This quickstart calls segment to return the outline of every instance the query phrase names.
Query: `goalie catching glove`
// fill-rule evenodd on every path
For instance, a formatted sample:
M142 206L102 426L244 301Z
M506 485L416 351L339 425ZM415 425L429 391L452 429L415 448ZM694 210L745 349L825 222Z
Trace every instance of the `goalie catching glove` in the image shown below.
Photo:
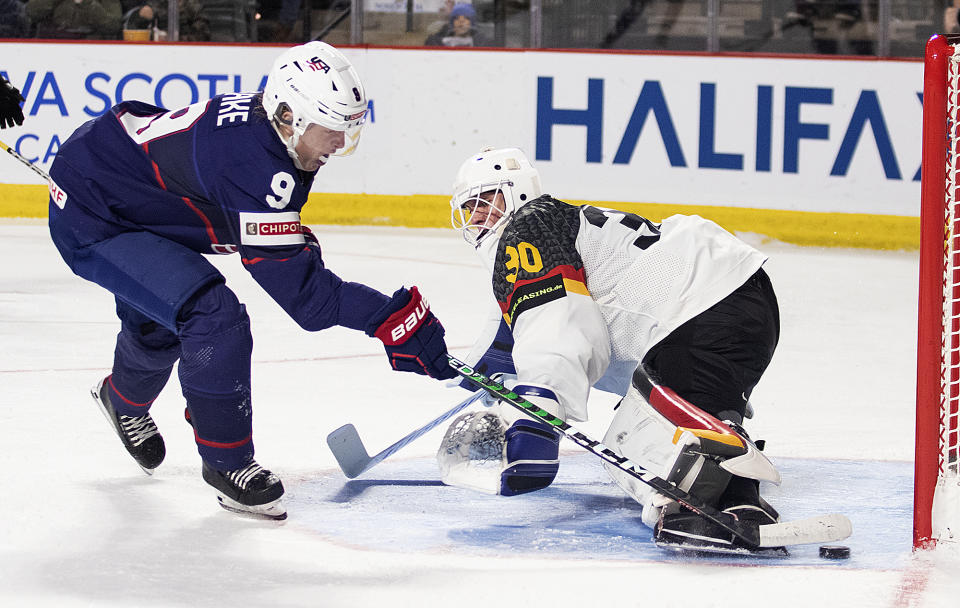
M555 480L559 465L558 459L560 435L547 424L529 418L510 406L494 406L491 410L467 413L457 418L448 428L437 454L442 480L447 485L467 488L489 494L512 496L545 488ZM563 412L553 392L545 388L528 385L517 385L511 389L528 401L561 418Z
M390 300L370 318L365 333L369 336L379 338L383 343L392 368L398 371L409 371L439 379L448 379L458 376L448 364L446 345L444 339L445 332L442 325L429 309L429 305L415 286L408 290L402 287L395 292Z

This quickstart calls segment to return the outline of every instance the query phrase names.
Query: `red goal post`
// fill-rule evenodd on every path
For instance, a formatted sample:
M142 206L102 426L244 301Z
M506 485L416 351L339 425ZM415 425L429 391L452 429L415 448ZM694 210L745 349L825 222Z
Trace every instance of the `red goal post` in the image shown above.
M914 508L914 548L928 548L939 542L960 542L960 445L958 441L958 422L960 418L960 35L935 35L926 44L924 76L921 188L921 240L919 282L917 390Z

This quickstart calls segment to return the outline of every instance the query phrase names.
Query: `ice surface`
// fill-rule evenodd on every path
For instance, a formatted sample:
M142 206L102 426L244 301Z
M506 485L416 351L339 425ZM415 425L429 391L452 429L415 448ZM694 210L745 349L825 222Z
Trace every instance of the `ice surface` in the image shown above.
M433 456L445 424L354 481L343 478L325 444L326 433L350 421L373 454L463 399L465 393L422 377L391 372L378 342L339 327L312 335L299 329L247 276L235 255L213 259L251 312L255 342L253 374L254 422L258 461L280 474L287 488L289 519L282 523L249 520L222 511L200 476L200 465L175 376L151 410L169 446L167 459L150 479L128 457L86 392L109 369L117 326L110 294L69 274L38 221L0 224L0 472L0 605L5 606L602 606L869 606L960 607L960 559L950 551L914 556L910 552L917 276L917 254L796 248L744 235L772 257L767 266L780 300L783 330L778 354L752 399L758 413L748 428L782 469L784 484L764 491L788 518L841 510L854 522L850 561L821 561L814 546L797 548L787 560L716 559L686 560L654 548L634 506L608 481L596 459L565 442L557 484L542 492L516 498L491 497L441 485ZM485 307L489 283L466 245L453 231L317 227L327 264L341 276L391 293L399 284L419 286L444 324L453 355L465 356ZM601 437L616 397L599 392L591 398L591 419L583 429Z

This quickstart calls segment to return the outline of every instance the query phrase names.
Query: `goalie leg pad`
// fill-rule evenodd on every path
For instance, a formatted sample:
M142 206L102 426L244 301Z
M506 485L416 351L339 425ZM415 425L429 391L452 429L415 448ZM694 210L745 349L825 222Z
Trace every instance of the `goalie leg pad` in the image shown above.
M635 385L631 387L621 402L604 438L604 444L662 478L676 483L679 488L713 504L718 503L732 478L744 469L752 476L765 479L779 478L769 461L760 456L760 460L750 459L751 464L763 463L764 467L729 467L730 463L739 463L759 453L749 441L729 427L663 387L655 387L657 392L651 394L652 405L645 400ZM612 466L605 465L609 474L626 493L643 505L642 522L651 527L655 526L664 508L669 505L668 513L677 512L676 503L659 495L648 486Z
M546 424L530 420L522 419L516 421L505 433L506 446L506 468L502 471L500 494L506 496L516 495L542 489L550 485L555 478L559 467L559 448L560 436Z

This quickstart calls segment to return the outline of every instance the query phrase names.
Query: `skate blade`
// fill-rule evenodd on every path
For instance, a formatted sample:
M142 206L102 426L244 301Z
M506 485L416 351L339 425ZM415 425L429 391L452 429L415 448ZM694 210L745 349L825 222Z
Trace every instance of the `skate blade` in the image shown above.
M250 506L244 505L218 493L217 497L220 505L225 510L241 515L262 519L281 521L287 519L287 512L282 502L282 498L263 505Z
M660 542L654 541L659 548L696 557L723 556L756 557L770 559L778 559L789 557L790 553L785 547L768 547L755 549L733 546L709 546L680 543Z

